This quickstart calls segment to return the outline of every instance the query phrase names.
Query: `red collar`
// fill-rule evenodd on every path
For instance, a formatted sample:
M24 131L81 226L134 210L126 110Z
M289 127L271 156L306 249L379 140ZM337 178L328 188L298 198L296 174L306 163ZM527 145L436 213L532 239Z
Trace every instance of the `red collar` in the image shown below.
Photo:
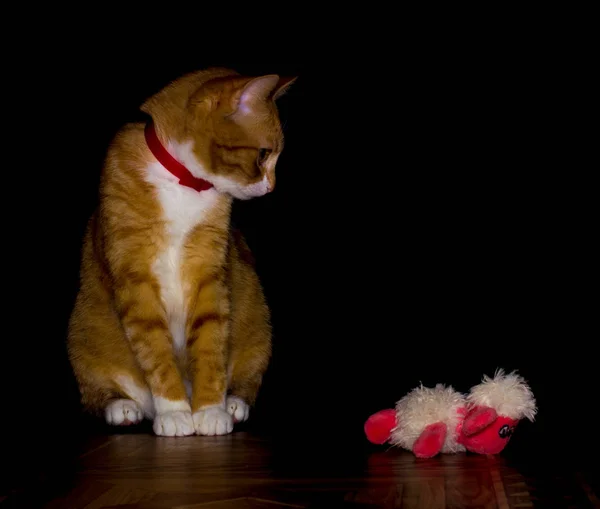
M193 176L188 169L173 157L159 141L153 122L151 121L146 124L145 131L145 139L148 146L155 158L172 174L178 178L181 185L191 188L199 192L212 188L214 186L205 180Z

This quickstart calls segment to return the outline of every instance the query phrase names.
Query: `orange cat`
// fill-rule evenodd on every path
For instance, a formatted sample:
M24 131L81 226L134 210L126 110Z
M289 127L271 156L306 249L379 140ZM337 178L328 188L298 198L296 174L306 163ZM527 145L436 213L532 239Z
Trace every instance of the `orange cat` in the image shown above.
M294 81L276 76L244 77L229 69L207 69L180 78L149 99L141 108L152 118L148 124L127 124L116 136L108 150L100 186L100 205L89 221L82 252L81 285L70 320L68 342L70 359L78 382L84 407L93 413L103 413L108 423L115 425L136 423L145 417L153 420L155 434L167 436L230 434L235 422L245 421L257 395L271 352L270 316L248 247L239 233L230 229L230 212L233 198L248 199L266 194L274 189L276 162L283 148L283 135L275 102Z

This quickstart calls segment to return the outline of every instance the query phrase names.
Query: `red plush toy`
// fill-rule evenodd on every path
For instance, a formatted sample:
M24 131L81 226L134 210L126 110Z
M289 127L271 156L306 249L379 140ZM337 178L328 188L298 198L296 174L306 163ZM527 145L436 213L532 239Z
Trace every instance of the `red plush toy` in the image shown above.
M514 372L507 375L499 369L492 378L484 376L481 383L473 387L466 396L456 391L452 387L439 384L433 388L417 387L397 402L395 409L386 409L371 415L363 427L368 440L376 444L388 443L412 451L417 457L429 458L441 453L452 453L468 451L480 454L498 454L504 449L520 420L526 418L533 422L537 410L535 399L526 381Z

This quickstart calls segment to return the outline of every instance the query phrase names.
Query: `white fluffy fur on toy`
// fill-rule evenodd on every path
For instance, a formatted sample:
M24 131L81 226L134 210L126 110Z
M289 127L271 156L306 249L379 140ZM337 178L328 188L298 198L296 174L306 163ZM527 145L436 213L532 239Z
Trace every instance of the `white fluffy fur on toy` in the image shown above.
M493 408L499 414L517 420L525 418L533 421L537 412L536 402L532 392L529 386L522 377L515 372L510 373L506 375L502 369L498 369L492 379L485 374L481 383L472 387L466 398L467 402L470 406L485 406Z
M438 384L433 388L429 388L422 385L414 389L396 403L397 426L391 431L390 443L408 450L412 450L415 442L427 426L438 422L446 424L448 430L441 451L445 453L463 452L466 448L457 442L457 433L453 432L462 421L466 400L464 395L456 391L452 387Z

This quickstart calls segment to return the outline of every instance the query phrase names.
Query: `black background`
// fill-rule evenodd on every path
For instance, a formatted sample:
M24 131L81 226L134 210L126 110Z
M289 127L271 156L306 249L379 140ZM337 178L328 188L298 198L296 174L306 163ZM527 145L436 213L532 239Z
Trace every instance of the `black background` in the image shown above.
M145 98L185 72L211 65L233 67L241 73L295 75L300 79L279 103L286 136L286 148L278 163L277 190L267 197L235 205L234 219L248 237L273 314L274 356L250 425L258 432L272 433L286 440L324 441L324 449L363 444L362 425L371 412L390 406L415 385L445 382L464 392L498 367L518 370L530 383L539 403L537 422L521 424L506 453L525 457L562 454L581 460L593 459L596 450L597 360L592 348L598 338L585 325L594 309L588 291L586 259L593 232L580 227L587 218L586 188L563 158L559 132L565 101L557 91L556 72L528 52L515 51L426 52L379 56L292 63L286 58L260 64L242 63L192 51L140 56L136 44L86 49L82 58L75 46L39 50L31 56L8 102L17 112L15 144L5 148L17 162L5 167L5 246L9 307L5 336L3 424L10 430L1 437L27 467L45 457L55 461L73 440L86 435L96 424L80 415L77 392L65 354L66 324L77 289L81 236L96 202L98 179L106 146L120 125L139 118L137 108Z

